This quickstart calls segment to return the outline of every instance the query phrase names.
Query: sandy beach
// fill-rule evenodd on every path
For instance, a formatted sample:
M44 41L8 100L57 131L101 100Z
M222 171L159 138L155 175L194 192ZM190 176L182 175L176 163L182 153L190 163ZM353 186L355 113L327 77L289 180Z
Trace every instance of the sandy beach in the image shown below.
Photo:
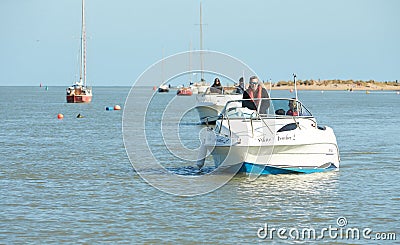
M299 84L301 82L297 83L297 90L338 90L361 91L376 91L383 90L387 91L389 90L400 91L400 84L395 82L386 83L382 82L376 82L368 83L364 82L360 83L345 83L323 82L311 84L312 85ZM272 90L289 90L294 88L293 82L285 82L289 84L282 85L281 82L272 85ZM270 83L264 83L265 87L268 88L270 87Z

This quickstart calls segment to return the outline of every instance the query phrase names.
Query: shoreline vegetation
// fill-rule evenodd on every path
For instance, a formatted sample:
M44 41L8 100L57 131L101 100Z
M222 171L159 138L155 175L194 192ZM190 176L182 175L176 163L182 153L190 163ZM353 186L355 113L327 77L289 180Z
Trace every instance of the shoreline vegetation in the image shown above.
M388 81L382 82L371 80L367 81L357 80L339 80L296 80L296 86L298 90L339 90L356 91L369 90L373 91L380 90L400 90L400 82L396 81ZM287 90L294 89L294 81L278 81L280 82L270 84L270 82L264 82L264 86L267 88L271 87L272 90Z

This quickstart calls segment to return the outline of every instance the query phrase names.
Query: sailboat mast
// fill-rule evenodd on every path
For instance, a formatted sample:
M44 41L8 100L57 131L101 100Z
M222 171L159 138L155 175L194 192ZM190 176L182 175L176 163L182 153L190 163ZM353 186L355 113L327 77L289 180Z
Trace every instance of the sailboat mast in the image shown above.
M293 73L294 83L295 96L296 102L297 104L298 97L297 90L296 81L296 77L297 77L295 73Z
M203 39L202 22L202 5L200 1L200 51L201 67L201 80L204 80L203 65L203 59L202 55L203 49Z
M165 58L164 46L162 49L162 84L163 86L165 81L164 74L165 65L164 61L165 63L164 56Z
M188 69L189 73L189 82L191 85L192 81L192 77L191 64L192 60L191 62L192 56L191 58L192 45L192 41L190 41L189 48L189 65Z
M81 41L81 75L80 82L83 79L84 86L86 86L86 36L85 17L85 2L86 1L82 0L82 22ZM83 74L83 78L82 76Z

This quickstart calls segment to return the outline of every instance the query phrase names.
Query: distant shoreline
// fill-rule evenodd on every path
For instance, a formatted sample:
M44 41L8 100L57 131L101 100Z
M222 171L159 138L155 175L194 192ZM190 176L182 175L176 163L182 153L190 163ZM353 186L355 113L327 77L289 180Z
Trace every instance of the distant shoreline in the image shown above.
M314 90L321 91L325 90L327 91L331 90L344 91L400 91L400 82L395 81L393 82L389 82L365 81L341 80L317 80L319 81L307 80L303 81L299 80L300 81L296 81L296 86L298 90ZM269 82L264 82L264 87L268 89L277 90L289 90L294 89L294 81L278 81L280 82L270 84ZM112 85L114 86L106 85L94 85L93 88L100 87L117 87L121 88L128 87L132 87L135 85ZM0 87L40 87L33 85L0 85ZM44 85L41 87L65 87L68 85L53 85ZM149 87L154 88L154 85L142 85L141 87ZM171 89L176 89L176 87L171 87Z
M296 86L298 90L319 90L317 91L326 90L349 91L396 91L400 90L400 86L368 86L370 87L364 86L354 86L339 84L331 84L329 85L321 85L323 86L315 85L298 85ZM272 90L287 90L294 89L294 86L284 85L286 86L278 86L280 87L274 86L273 85ZM265 84L266 88L269 88L269 84Z
M307 81L296 81L296 86L298 90L334 90L357 91L366 91L364 90L373 91L391 90L396 91L400 90L400 85L397 81L393 82L360 81L354 81L350 80L346 81L336 80L314 81ZM275 84L272 84L271 89L274 90L287 90L294 89L294 81L281 81ZM270 83L264 83L265 88L270 88Z

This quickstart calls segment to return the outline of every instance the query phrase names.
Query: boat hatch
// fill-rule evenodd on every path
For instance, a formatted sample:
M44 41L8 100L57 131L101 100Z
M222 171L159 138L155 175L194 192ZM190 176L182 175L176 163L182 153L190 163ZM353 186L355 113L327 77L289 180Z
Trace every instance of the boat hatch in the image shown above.
M298 123L289 123L291 124L287 124L278 130L277 132L281 132L294 130L298 127Z

